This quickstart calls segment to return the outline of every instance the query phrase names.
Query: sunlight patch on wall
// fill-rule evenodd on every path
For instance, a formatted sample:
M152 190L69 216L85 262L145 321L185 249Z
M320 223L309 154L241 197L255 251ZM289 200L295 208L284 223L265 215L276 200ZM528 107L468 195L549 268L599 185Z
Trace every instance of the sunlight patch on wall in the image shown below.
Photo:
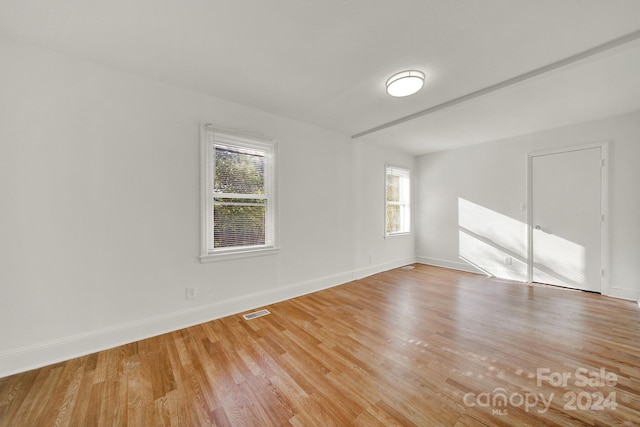
M462 198L458 198L459 254L461 259L491 276L520 281L528 281L527 256L527 224L509 217Z
M497 212L462 198L458 199L459 258L489 275L501 278L520 281L528 281L528 249L527 244L528 224ZM534 246L533 281L575 288L584 288L586 277L586 251L584 247L561 237L538 230L534 230Z
M534 265L533 278L535 282L547 283L576 288L584 288L586 285L586 249L582 246L552 234L547 233L539 230L534 230Z

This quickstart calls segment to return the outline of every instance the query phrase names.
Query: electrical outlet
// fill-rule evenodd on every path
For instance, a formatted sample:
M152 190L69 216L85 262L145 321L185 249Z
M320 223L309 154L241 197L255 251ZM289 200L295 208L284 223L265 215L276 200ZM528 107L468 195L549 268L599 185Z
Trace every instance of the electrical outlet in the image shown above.
M186 299L194 299L196 296L196 287L187 287L186 290Z

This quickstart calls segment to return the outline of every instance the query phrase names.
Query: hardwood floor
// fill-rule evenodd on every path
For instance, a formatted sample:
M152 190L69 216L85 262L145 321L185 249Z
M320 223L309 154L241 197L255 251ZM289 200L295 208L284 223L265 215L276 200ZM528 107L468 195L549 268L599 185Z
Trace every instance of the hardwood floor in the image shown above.
M348 426L603 425L640 425L640 309L636 303L546 286L530 286L417 264L414 269L397 269L306 296L268 306L272 314L248 321L237 315L28 372L0 379L0 426L150 426L163 425L186 426L218 425L247 426Z

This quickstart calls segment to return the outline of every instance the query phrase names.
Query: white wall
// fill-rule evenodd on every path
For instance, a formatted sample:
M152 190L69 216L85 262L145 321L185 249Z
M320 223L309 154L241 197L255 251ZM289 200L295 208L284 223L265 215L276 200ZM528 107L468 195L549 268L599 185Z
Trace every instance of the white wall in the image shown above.
M460 258L460 252L469 251L483 262L482 268L497 276L526 281L526 214L521 205L526 203L526 169L528 152L558 147L609 141L609 207L610 211L609 260L609 295L635 300L639 298L640 256L640 193L637 187L640 180L640 112L574 125L461 149L425 155L418 158L419 192L419 218L416 251L419 260L425 263L475 271L476 269ZM473 228L485 226L493 230L490 241L485 243L475 238L475 245L469 245L459 227L459 219ZM513 256L514 262L510 267L503 264L505 255ZM484 236L488 233L477 233Z
M408 163L412 159L376 147L355 146L349 137L250 108L61 55L0 39L0 193L1 197L0 230L0 377L5 375L252 308L349 281L354 277L414 261L414 239L382 240L384 203L384 163ZM279 145L280 253L272 256L199 264L199 126L201 122L275 138ZM197 298L185 300L185 286L197 286ZM369 208L381 214L370 221Z

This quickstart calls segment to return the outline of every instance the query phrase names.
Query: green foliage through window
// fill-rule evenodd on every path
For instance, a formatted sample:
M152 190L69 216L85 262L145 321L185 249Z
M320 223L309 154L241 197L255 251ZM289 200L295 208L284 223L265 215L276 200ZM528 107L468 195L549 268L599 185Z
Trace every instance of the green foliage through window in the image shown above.
M239 147L215 146L214 150L215 162L213 189L214 193L213 214L213 240L214 248L222 248L264 245L266 241L266 232L267 200L265 196L265 153L252 150L245 150Z
M236 148L215 146L215 166L214 193L260 194L264 194L264 165L265 161L263 153L249 153L241 151Z

